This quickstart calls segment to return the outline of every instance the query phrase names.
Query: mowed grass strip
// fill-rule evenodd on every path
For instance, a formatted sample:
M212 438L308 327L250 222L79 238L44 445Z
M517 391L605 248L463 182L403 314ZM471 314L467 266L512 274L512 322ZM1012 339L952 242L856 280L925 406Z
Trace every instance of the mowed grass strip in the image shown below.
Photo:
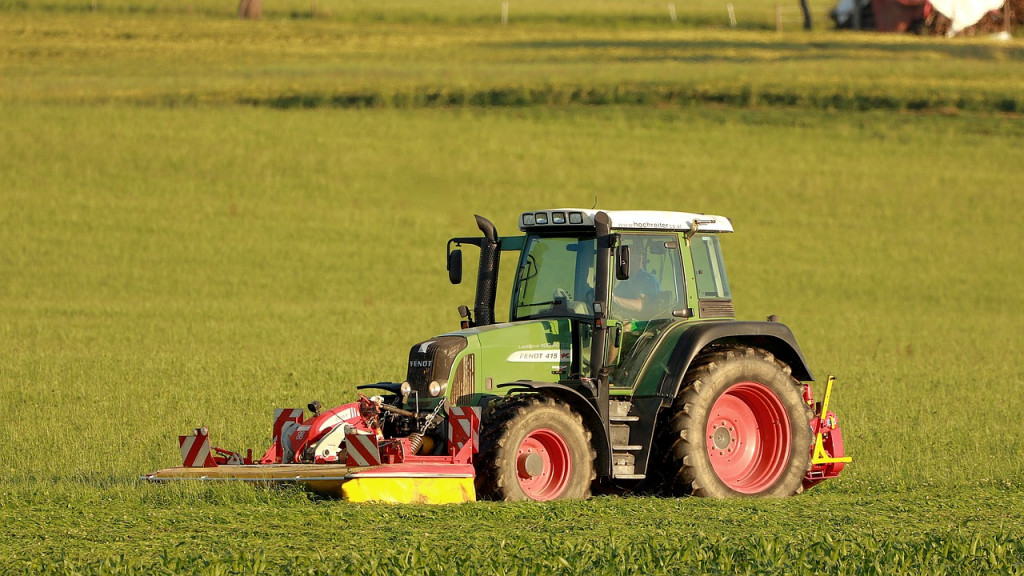
M1021 112L1024 108L1024 46L1019 41L955 40L826 32L777 34L763 31L608 25L551 21L504 27L497 23L464 25L386 20L367 23L327 20L274 20L250 22L188 14L68 14L60 12L15 11L0 20L0 101L32 103L122 103L147 106L242 105L295 108L519 107L568 104L665 106L712 104L739 107L792 107L821 109Z
M986 115L950 116L772 110L545 107L514 110L276 110L235 107L162 108L4 104L0 132L0 436L11 449L0 452L0 522L9 527L0 555L11 571L302 571L345 572L352 563L386 573L410 570L605 572L627 564L645 572L1019 572L1024 471L1019 313L1024 307L1021 284L1018 176L1011 168L1024 136L1021 124ZM551 505L363 506L308 497L304 492L231 485L148 486L137 476L179 462L175 436L205 423L219 446L235 449L266 447L273 407L349 401L359 383L403 379L409 346L457 326L456 305L472 302L472 286L448 286L442 256L447 237L476 234L471 214L488 215L503 234L514 234L517 213L542 205L592 206L607 208L681 209L729 215L738 229L724 243L739 316L757 319L776 312L793 328L820 382L828 372L840 376L833 402L855 461L841 478L787 501L733 502L617 497Z

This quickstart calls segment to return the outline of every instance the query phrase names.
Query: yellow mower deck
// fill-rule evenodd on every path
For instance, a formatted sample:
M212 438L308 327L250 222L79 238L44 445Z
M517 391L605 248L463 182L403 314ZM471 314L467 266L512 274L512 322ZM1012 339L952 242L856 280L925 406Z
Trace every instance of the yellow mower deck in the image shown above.
M456 503L476 501L472 467L452 467L451 471L439 471L438 466L412 464L351 467L344 465L320 464L271 464L267 465L224 465L209 467L176 467L164 469L143 477L152 482L175 481L239 481L265 484L288 483L299 483L320 494L335 496L354 502L428 503L433 504Z

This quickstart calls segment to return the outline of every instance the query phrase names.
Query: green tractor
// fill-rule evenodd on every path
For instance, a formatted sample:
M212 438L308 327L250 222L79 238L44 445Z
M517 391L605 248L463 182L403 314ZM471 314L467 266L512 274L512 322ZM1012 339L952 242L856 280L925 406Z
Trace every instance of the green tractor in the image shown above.
M556 209L526 212L519 216L520 236L501 237L488 219L475 217L483 236L449 239L446 264L452 284L462 282L462 245L476 245L480 252L474 309L461 307L462 329L414 345L410 351L408 375L400 390L405 409L423 413L433 408L442 395L450 405L482 407L475 487L480 497L502 500L586 499L592 491L641 490L719 498L743 496L789 496L839 473L846 461L835 415L813 402L809 383L813 376L790 329L777 321L737 321L718 236L733 231L731 221L721 216L674 212ZM518 261L507 322L497 322L493 315L502 253L511 253Z
M461 503L479 497L501 500L582 499L593 493L636 491L715 497L789 496L839 473L847 461L836 417L828 408L832 379L828 379L822 404L813 402L810 371L789 328L775 321L736 321L718 236L733 229L724 217L676 212L557 209L526 212L519 217L520 236L500 237L491 221L476 216L482 236L452 238L447 245L447 267L452 283L462 282L462 246L478 246L479 262L474 309L460 306L461 329L415 344L409 353L407 380L358 386L385 392L325 411L315 401L304 409L275 409L271 446L260 460L211 445L205 426L178 438L183 465L146 475L150 481L236 479L260 483L295 482L354 501ZM496 322L494 310L502 253L513 253L517 261L508 322Z

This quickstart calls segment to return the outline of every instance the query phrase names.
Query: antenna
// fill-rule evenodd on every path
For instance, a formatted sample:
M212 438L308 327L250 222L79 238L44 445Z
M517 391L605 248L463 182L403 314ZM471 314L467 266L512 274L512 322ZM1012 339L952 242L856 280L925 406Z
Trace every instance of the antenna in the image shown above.
M592 209L596 209L598 203L598 199L597 195L595 195L594 202Z

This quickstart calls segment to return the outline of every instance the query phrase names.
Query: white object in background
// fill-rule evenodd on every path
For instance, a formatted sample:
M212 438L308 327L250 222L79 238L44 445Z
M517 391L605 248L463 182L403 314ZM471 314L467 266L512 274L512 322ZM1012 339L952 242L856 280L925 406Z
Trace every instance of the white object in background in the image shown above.
M964 29L978 22L988 12L1001 8L1005 0L931 0L932 7L951 20L951 27L948 36L954 36Z

